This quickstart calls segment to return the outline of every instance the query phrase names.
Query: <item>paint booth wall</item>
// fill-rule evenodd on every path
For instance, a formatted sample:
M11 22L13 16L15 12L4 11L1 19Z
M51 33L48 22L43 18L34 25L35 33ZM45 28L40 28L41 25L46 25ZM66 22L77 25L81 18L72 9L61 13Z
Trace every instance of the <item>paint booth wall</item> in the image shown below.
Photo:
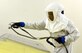
M0 35L5 34L3 33L7 33L16 34L14 32L8 29L10 21L11 22L15 22L19 21L32 22L32 23L38 21L39 21L45 18L46 17L45 13L45 9L48 4L52 2L57 2L55 1L59 2L64 5L65 9L65 14L70 20L74 22L75 25L78 29L80 33L80 37L77 41L73 43L73 52L75 53L79 53L77 52L81 53L82 51L81 49L82 45L82 41L81 43L82 39L82 35L81 37L82 33L81 35L82 31L81 29L82 25L81 23L82 19L81 21L82 17L82 14L81 16L82 12L82 0L0 0ZM49 35L47 31L47 33L40 31L42 32L36 33L39 31L33 31L35 30L31 31L33 30L29 30L32 34L36 35L40 35L38 34L41 33L41 35Z

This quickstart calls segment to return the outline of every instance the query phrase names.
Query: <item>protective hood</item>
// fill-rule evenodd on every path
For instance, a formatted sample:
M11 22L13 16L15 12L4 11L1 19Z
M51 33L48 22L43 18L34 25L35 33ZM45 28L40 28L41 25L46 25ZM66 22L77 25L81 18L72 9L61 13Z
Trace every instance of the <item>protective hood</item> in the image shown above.
M46 20L46 27L44 28L46 28L51 32L57 32L63 29L67 26L68 22L68 19L65 17L64 12L64 7L61 5L57 3L50 3L52 4L48 5L46 9L45 9L47 17ZM47 13L52 12L53 14L53 16L54 20L50 20L49 18L49 14Z

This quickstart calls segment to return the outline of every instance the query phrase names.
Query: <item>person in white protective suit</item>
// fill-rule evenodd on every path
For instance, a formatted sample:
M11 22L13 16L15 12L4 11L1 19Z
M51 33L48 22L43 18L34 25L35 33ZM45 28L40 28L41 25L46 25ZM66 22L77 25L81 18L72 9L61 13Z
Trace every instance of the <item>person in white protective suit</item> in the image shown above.
M51 3L51 4L47 6L46 10L46 14L47 16L46 21L44 21L36 23L29 23L21 22L17 22L13 24L12 25L13 28L17 28L22 27L29 29L44 30L48 30L49 32L51 37L55 37L57 39L54 39L50 42L47 38L47 41L50 45L55 46L53 51L52 52L53 47L50 51L52 53L66 53L64 46L61 44L64 44L64 42L67 48L69 53L71 53L71 43L78 39L79 35L78 36L78 31L75 27L71 22L70 20L65 17L64 12L64 7L61 5L57 3Z

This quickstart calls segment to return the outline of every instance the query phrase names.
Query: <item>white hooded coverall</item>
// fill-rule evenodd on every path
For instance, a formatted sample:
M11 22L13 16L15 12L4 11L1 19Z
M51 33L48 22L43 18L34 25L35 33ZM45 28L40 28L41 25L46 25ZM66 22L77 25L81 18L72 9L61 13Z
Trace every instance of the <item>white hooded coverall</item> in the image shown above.
M50 36L58 38L57 37L65 36L65 44L67 48L69 53L71 53L71 43L75 41L75 39L76 41L79 36L78 35L78 31L75 27L71 22L70 20L66 18L64 14L60 13L63 11L64 11L63 6L57 3L52 3L49 5L48 6L46 9L46 13L47 17L46 16L46 21L43 20L42 22L32 23L25 23L25 28L30 29L43 30L48 30L50 34ZM57 48L52 48L52 49L48 51L51 53L66 53L65 49L61 43L60 45L57 41L53 40L52 41L56 47ZM52 11L54 15L56 18L55 20L51 21L50 21L48 17L48 12L51 11Z

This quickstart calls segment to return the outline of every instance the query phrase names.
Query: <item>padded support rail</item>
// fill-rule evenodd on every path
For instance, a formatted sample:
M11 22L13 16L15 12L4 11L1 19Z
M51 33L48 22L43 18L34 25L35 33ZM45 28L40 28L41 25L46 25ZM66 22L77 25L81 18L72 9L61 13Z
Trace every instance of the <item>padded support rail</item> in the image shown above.
M35 48L38 49L45 51L48 51L46 47L45 49L45 46L38 42L38 40L34 40L30 39L20 36L9 34L5 33L7 34L0 35L0 40L8 39L11 40L24 44Z

